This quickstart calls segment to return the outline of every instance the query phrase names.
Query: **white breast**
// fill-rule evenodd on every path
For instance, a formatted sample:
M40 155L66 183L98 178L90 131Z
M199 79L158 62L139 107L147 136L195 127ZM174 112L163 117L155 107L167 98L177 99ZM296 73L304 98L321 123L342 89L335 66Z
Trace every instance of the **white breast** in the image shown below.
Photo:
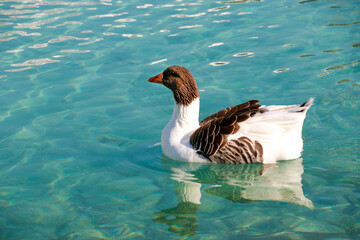
M189 141L191 135L199 126L198 118L199 112L199 100L197 97L190 105L186 106L175 104L174 109L173 115L171 119L164 129L162 133L161 142L162 149L165 155L172 159L180 161L193 162L209 162L206 158L196 153L196 152L190 144Z

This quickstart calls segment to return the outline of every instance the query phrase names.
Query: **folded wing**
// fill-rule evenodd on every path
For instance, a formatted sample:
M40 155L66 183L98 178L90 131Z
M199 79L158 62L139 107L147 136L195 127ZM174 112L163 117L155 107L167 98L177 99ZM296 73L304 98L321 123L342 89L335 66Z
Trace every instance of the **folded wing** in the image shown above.
M259 108L260 106L257 100L252 100L245 103L230 107L229 107L209 116L200 123L200 127L190 136L190 143L198 153L208 158L211 162L222 163L247 163L262 162L262 148L261 144L246 137L241 137L237 139L228 140L228 136L237 133L241 127L241 123L244 122L255 115L260 113L265 110Z

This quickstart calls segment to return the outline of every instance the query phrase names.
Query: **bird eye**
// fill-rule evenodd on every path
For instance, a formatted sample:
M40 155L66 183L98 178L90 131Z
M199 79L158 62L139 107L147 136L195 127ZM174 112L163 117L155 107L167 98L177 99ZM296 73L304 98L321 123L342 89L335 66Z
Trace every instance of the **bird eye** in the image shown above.
M172 75L175 77L179 77L179 76L176 72L172 72Z

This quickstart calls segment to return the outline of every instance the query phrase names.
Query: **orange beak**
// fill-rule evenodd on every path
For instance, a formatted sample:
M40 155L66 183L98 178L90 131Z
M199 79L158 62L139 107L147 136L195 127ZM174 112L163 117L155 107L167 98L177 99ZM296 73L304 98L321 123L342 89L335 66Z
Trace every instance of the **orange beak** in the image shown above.
M163 84L162 77L163 79L163 73L161 73L157 75L148 79L148 81L154 83Z

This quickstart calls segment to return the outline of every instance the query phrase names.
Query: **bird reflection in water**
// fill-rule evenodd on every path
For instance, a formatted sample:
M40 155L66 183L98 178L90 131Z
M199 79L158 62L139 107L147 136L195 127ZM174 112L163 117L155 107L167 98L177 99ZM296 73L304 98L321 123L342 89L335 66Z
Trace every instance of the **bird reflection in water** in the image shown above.
M162 162L163 167L171 171L171 178L175 184L175 193L179 202L175 207L159 211L153 214L157 216L152 221L159 223L163 223L168 225L168 230L174 233L188 236L196 234L196 228L198 227L196 214L200 207L202 194L201 187L204 185L203 191L207 194L211 194L234 202L247 203L258 201L274 201L287 202L303 206L309 208L313 208L313 202L305 197L302 188L301 177L304 171L301 159L280 162L271 165L253 164L236 165L226 164L207 164L175 162L164 158Z

